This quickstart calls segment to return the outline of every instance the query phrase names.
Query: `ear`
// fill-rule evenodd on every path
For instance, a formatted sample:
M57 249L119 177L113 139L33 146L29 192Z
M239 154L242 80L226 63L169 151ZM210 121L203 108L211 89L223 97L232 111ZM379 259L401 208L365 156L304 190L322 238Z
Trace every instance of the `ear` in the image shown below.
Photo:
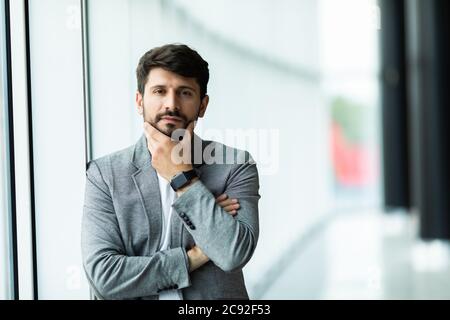
M143 115L143 98L142 94L138 91L136 91L135 103L136 103L137 110L139 115Z
M206 95L205 96L202 100L200 107L199 114L199 118L203 118L207 108L209 101L209 97L210 96Z

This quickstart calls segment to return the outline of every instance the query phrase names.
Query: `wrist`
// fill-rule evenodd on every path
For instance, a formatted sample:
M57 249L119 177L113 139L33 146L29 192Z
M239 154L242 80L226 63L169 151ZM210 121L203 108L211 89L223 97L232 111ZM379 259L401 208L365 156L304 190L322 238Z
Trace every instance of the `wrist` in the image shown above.
M174 169L172 173L172 178L178 174L184 172L189 171L194 169L195 168L191 165L187 164L183 164L179 166L175 167L177 168L172 168Z
M168 170L163 173L157 172L159 173L168 181L170 182L175 176L183 172L189 171L194 169L195 168L191 165L180 165L175 167L174 167L169 170Z
M189 264L189 272L191 272L197 269L209 261L209 258L197 247L195 247L187 251L188 260Z
M172 188L175 192L185 191L187 188L198 176L195 170L192 168L193 169L178 172L178 173L171 177L170 182L170 184Z

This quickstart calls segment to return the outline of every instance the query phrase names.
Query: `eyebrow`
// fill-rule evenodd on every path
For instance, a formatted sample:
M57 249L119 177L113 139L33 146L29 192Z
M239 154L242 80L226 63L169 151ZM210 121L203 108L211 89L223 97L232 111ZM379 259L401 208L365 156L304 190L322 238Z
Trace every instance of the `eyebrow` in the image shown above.
M177 90L188 89L193 91L196 92L196 90L192 87L184 85L179 87L178 86ZM166 88L166 85L155 85L151 87L150 88L150 89L161 88Z

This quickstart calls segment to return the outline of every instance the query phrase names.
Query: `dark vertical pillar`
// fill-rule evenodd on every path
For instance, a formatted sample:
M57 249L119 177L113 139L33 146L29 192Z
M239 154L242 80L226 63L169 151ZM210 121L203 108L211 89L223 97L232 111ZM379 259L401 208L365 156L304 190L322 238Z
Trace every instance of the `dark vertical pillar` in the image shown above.
M384 195L386 209L401 207L410 208L409 170L407 101L405 47L404 0L379 0L381 12L381 53L382 75L382 119L383 141Z
M406 9L408 77L408 95L409 101L411 152L412 183L413 204L418 209L420 216L420 236L425 239L450 239L450 178L449 171L450 161L448 129L450 125L449 111L450 103L449 63L450 21L449 11L450 1L446 0L407 0Z
M11 217L10 235L12 259L11 263L12 275L11 275L13 286L12 285L13 292L12 292L14 300L19 300L18 253L17 221L16 206L16 186L15 161L14 125L13 113L12 78L11 25L10 4L10 0L5 0L3 4L0 5L0 9L5 11L0 13L5 22L0 21L0 23L4 24L1 29L4 33L4 43L5 53L1 52L6 61L4 66L6 70L6 90L5 94L7 98L6 112L7 124L5 124L7 129L7 144L9 148L6 156L9 155L9 159L5 159L9 170L9 179L10 203Z

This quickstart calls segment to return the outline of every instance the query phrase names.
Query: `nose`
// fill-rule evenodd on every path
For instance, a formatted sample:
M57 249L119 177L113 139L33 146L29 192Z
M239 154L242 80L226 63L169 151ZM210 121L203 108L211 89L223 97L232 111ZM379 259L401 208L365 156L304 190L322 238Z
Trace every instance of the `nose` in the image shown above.
M163 106L165 110L172 110L170 111L178 110L180 109L179 104L179 102L177 96L175 92L171 90L167 93L165 98L164 100L164 104Z

